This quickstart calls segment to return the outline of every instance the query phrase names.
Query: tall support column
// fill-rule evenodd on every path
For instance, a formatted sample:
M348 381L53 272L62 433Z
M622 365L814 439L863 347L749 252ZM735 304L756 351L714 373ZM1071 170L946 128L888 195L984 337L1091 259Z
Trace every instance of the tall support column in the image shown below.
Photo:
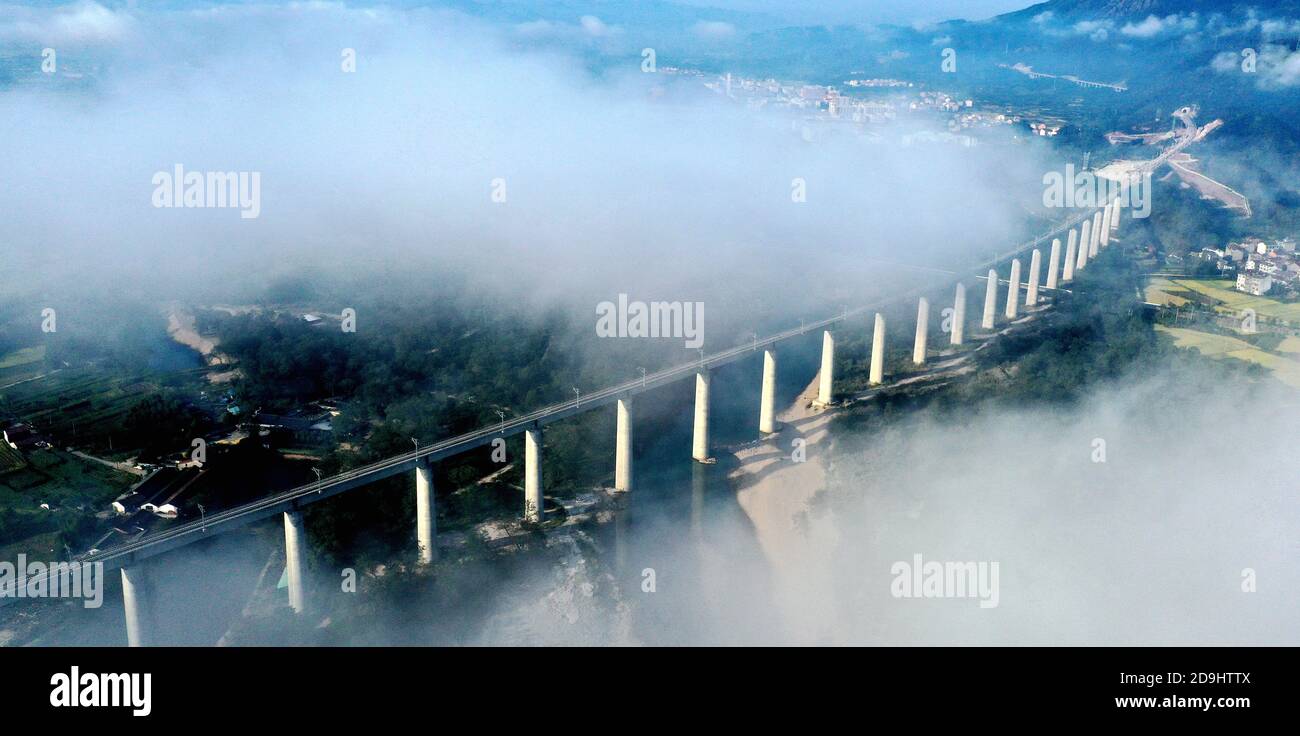
M869 384L876 385L883 383L883 368L885 341L885 318L883 314L877 312L875 319L872 348L870 363L870 371Z
M775 411L776 376L777 365L775 352L774 348L767 348L764 352L759 425L759 433L770 434L776 432Z
M1113 215L1114 203L1108 203L1103 210L1102 223L1099 240L1101 248L1108 247L1111 228L1111 219Z
M621 398L617 400L616 440L616 462L614 486L616 491L621 491L625 492L631 490L633 482L633 434L631 404L630 398Z
M1116 235L1118 234L1121 207L1120 200L1118 199L1113 202L1113 208L1110 225L1112 233Z
M536 426L525 430L525 468L524 472L525 492L524 520L533 523L541 522L544 517L543 494L543 482L541 469L542 439L542 431L540 427Z
M995 324L995 313L997 297L998 283L998 277L995 269L989 269L986 285L986 289L983 314L981 326L984 330L993 329Z
M1099 245L1102 223L1102 213L1099 211L1094 213L1092 221L1092 229L1091 238L1089 246L1088 259L1095 259L1099 252Z
M963 345L964 337L965 313L966 309L966 289L964 284L959 282L956 286L955 293L951 329L951 345Z
M1058 285L1058 279L1061 256L1061 242L1059 238L1054 238L1050 252L1048 264L1048 270L1046 280L1046 287L1049 289L1056 289Z
M305 607L304 575L306 534L301 512L297 511L288 511L283 513L285 540L285 549L289 604L295 613L302 613Z
M128 646L133 647L150 646L153 642L153 624L149 585L146 570L141 566L121 567L121 577L124 609Z
M1037 304L1038 298L1039 283L1041 266L1041 253L1039 249L1032 250L1025 305L1027 306L1033 306Z
M835 340L831 331L827 330L823 334L823 341L821 363L819 374L819 385L817 403L824 406L830 405L833 393Z
M702 368L696 372L696 387L693 440L693 458L698 461L703 462L709 459L709 392L710 376L707 370Z
M1075 271L1082 271L1086 266L1089 255L1089 246L1091 239L1091 220L1085 220L1082 225L1075 267Z
M430 564L438 558L435 498L431 463L421 460L417 466L415 472L418 561L422 564Z
M1020 287L1021 263L1019 259L1012 259L1009 281L1009 285L1005 309L1005 316L1010 320L1014 320L1018 314Z
M917 322L914 342L913 361L914 365L924 365L926 361L929 319L929 304L927 298L921 297L918 304Z
M1064 283L1072 281L1074 276L1076 259L1076 234L1074 230L1070 230L1069 239L1067 250L1065 256L1061 281Z

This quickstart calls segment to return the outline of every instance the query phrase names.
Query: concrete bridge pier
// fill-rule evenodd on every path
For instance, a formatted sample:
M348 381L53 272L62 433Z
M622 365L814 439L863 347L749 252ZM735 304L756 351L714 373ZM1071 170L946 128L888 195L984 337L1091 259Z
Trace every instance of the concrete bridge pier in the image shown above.
M927 297L920 297L918 305L917 323L914 342L913 361L914 365L925 365L926 357L928 337L929 305Z
M1099 245L1102 226L1102 213L1099 211L1094 213L1092 221L1092 231L1088 256L1089 259L1095 259L1099 252Z
M524 471L525 493L524 518L525 522L540 523L544 518L544 511L542 489L541 456L542 450L542 431L540 426L535 425L525 431L525 467Z
M132 566L122 567L120 571L128 646L133 648L153 645L154 623L152 612L151 592L146 568L138 564Z
M1009 281L1009 286L1005 309L1005 315L1008 320L1014 320L1018 315L1019 298L1020 290L1021 263L1018 258L1012 260Z
M1102 248L1108 247L1109 242L1109 237L1111 230L1111 221L1113 214L1114 203L1108 203L1103 210L1102 225L1099 241Z
M870 374L869 381L870 385L880 385L883 381L883 366L885 342L885 318L883 314L876 313L875 318L870 365Z
M420 564L430 564L438 558L435 497L431 463L422 459L415 469L416 491L416 509L418 560Z
M1082 225L1075 267L1075 271L1081 271L1085 269L1088 260L1092 231L1090 220L1085 220Z
M1118 199L1113 204L1113 208L1110 226L1113 234L1117 235L1118 233L1121 207Z
M1033 249L1031 257L1025 305L1028 306L1033 306L1037 304L1038 300L1038 295L1041 264L1041 253L1039 249Z
M959 282L956 286L955 292L950 341L951 345L963 345L966 304L966 289L964 284Z
M1069 232L1067 251L1067 256L1064 261L1063 270L1068 270L1072 275L1074 271L1074 265L1077 259L1077 247L1079 231L1072 228ZM1071 277L1063 277L1063 280L1070 280Z
M703 462L709 460L709 394L710 376L707 368L702 368L696 372L696 390L693 435L693 457L696 461Z
M995 269L990 269L987 278L983 315L981 325L982 329L989 330L993 329L995 325L995 313L997 297L998 283L998 276Z
M1048 270L1046 280L1046 287L1049 289L1056 289L1058 285L1058 278L1060 265L1061 249L1061 242L1059 238L1053 239L1048 262Z
M777 367L775 349L770 347L764 350L763 372L762 377L759 428L760 433L771 434L777 431L775 416L776 373Z
M821 363L819 374L819 380L818 397L816 403L822 406L828 406L832 403L833 389L835 340L831 331L827 330L823 332L823 341Z
M617 402L616 441L616 461L614 487L616 491L625 492L631 490L633 482L633 451L632 447L633 437L631 402L631 398L620 398Z
M1072 229L1069 234L1068 245L1063 265L1063 270L1061 279L1062 283L1071 282L1074 276L1076 257L1076 232Z
M301 512L296 510L283 512L285 539L286 573L288 585L289 604L295 613L302 613L305 609L305 598L304 581L306 532Z

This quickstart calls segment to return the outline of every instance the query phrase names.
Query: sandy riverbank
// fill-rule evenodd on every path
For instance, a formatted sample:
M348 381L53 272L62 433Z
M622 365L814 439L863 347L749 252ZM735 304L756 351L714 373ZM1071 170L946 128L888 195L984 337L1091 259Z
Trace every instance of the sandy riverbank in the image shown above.
M831 513L815 508L814 499L827 488L827 469L834 441L828 427L838 407L822 408L813 406L819 380L816 375L795 400L778 415L779 433L739 448L734 454L739 464L729 475L740 505L753 525L758 541L770 568L775 598L790 643L833 643L837 592L832 573L840 532ZM971 356L985 346L991 336L977 335L969 339L979 346L968 352L941 351L928 366L909 375L891 378L892 389L915 384L936 387L975 371ZM1002 334L1035 320L1047 307L1034 307L1013 324L996 334ZM794 460L795 443L802 438L806 455L802 462ZM846 400L849 404L873 398L875 388Z
M198 334L195 324L195 317L191 314L177 310L171 310L168 315L168 334L173 340L194 350L202 355L207 362L212 363L218 342L213 338L206 338Z
M835 592L831 574L833 553L838 543L838 533L830 515L812 512L812 500L826 485L825 464L830 444L829 425L834 410L813 407L819 378L815 377L792 404L778 414L779 432L734 453L740 465L728 476L738 489L737 499L754 526L759 543L771 567L777 604L792 643L809 643L824 640L831 633L824 628L832 619ZM793 459L797 439L803 439L806 458L800 463Z
M219 343L216 338L203 336L198 333L194 315L178 308L172 308L168 314L168 334L174 341L198 352L208 366L225 366L231 363L229 358L218 351ZM229 370L208 374L208 382L214 384L227 383L239 375L237 367Z

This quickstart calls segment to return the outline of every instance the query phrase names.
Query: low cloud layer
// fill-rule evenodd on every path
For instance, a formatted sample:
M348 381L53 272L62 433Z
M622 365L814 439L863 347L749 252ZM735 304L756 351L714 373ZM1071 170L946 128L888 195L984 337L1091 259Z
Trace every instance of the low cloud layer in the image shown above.
M1136 38L1151 38L1166 33L1190 32L1196 30L1199 25L1197 14L1193 13L1185 16L1177 14L1161 17L1150 15L1140 22L1133 22L1125 23L1120 30L1123 35Z
M949 144L901 146L899 138L927 124L905 123L878 140L844 128L801 135L801 121L781 114L748 111L686 79L642 73L640 55L594 75L579 60L523 42L519 26L492 26L449 10L356 8L326 3L205 7L192 10L109 9L89 2L70 9L7 11L0 25L10 37L25 28L16 58L29 58L30 71L0 93L0 115L24 123L0 138L0 152L13 182L11 209L21 215L0 222L0 241L20 267L3 275L20 291L116 290L123 282L146 294L220 299L223 288L308 269L313 273L456 273L517 299L610 298L619 293L657 299L703 299L727 289L739 293L790 286L792 270L852 303L880 293L878 259L929 263L964 259L1018 233L1033 187L1018 191L1010 182L1033 182L1052 165L1045 145L967 149ZM188 171L259 172L260 216L244 220L236 210L152 207L153 179L180 163ZM557 19L555 26L598 38L631 34L594 18ZM51 42L58 53L58 73L42 75L40 50ZM807 203L791 202L792 181L806 181ZM47 42L45 29L78 28ZM342 70L349 49L355 51L355 73ZM669 50L661 50L659 66L675 63Z
M1224 75L1251 74L1257 87L1262 90L1275 90L1294 87L1300 84L1300 50L1294 50L1282 44L1268 44L1258 49L1246 49L1239 51L1225 51L1215 55L1211 62L1211 67L1216 73Z
M1014 241L1041 194L1042 173L1061 166L1045 143L967 147L899 142L926 122L905 120L878 139L845 129L808 131L799 117L745 110L687 80L641 73L639 56L593 73L579 59L528 43L544 36L637 44L632 30L591 15L496 27L451 11L355 8L327 3L156 10L85 3L63 8L0 10L0 38L31 71L0 91L0 151L10 181L8 217L0 219L0 284L12 293L103 292L221 300L244 285L287 273L456 275L521 302L616 298L694 300L739 294L773 314L795 298L849 305L889 290L884 261L953 266ZM992 409L949 423L928 415L900 420L879 434L840 437L829 489L805 518L813 595L783 589L753 537L753 525L730 509L684 543L677 521L652 516L639 522L658 546L648 562L629 552L628 569L656 568L670 606L649 606L656 629L684 643L747 642L1296 643L1296 546L1294 397L1275 388L1204 385L1187 401L1183 375L1132 376L1064 412ZM999 563L998 607L963 599L913 600L891 596L891 567L920 553L927 560ZM155 208L153 178L178 164L195 171L259 172L259 217L246 219L233 209ZM1061 33L1142 39L1186 30L1187 19L1151 18L1130 26L1070 24ZM1270 84L1293 85L1292 53L1270 45L1273 62ZM58 72L39 72L44 47L58 51ZM720 43L730 36L719 22L695 27ZM796 178L807 186L807 203L790 201ZM1241 590L1247 569L1257 576L1257 592ZM1097 439L1104 440L1106 462L1094 462ZM343 70L351 49L356 72Z
M1298 403L1293 391L1279 384L1252 387L1182 372L1161 373L1101 386L1073 410L990 410L973 417L938 421L924 416L892 423L886 432L844 443L835 457L840 481L830 512L844 542L834 553L839 587L831 596L846 613L837 637L853 641L867 632L885 641L1019 643L1297 643L1293 617L1299 600L1300 572L1293 563L1300 517L1293 505L1300 460L1279 450L1293 430ZM974 599L896 599L887 593L890 564L915 554L936 560L1000 562L1000 594L997 608L981 609Z
M883 430L837 434L834 452L812 446L808 461L829 463L831 482L805 514L756 524L791 524L803 541L785 551L798 565L764 556L748 518L713 507L702 529L667 513L634 516L645 545L626 552L624 596L632 606L632 632L606 615L563 606L525 606L511 599L497 615L526 631L566 630L571 643L615 644L639 641L704 644L1225 644L1295 644L1300 571L1295 564L1300 517L1294 503L1300 459L1286 450L1299 406L1294 391L1279 384L1254 387L1182 370L1126 377L1088 393L1074 409L991 407L946 418L927 412L893 418ZM924 563L969 563L998 571L992 596L902 597L898 571L919 557ZM659 590L650 594L639 588L643 569L654 569ZM805 490L786 485L769 491L800 498ZM613 565L615 549L607 549L601 559Z
M113 10L90 0L81 1L51 8L38 8L10 5L0 6L0 42L17 43L63 44L78 46L107 46L128 41L136 27L134 20L130 14Z

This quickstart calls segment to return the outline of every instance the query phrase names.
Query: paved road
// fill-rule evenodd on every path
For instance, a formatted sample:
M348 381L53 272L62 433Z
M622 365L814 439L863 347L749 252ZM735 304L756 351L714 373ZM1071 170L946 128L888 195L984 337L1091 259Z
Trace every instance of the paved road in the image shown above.
M70 453L85 460L104 465L116 470L140 477L145 477L147 473L133 464L126 462L116 462L90 455L80 451L74 450Z

